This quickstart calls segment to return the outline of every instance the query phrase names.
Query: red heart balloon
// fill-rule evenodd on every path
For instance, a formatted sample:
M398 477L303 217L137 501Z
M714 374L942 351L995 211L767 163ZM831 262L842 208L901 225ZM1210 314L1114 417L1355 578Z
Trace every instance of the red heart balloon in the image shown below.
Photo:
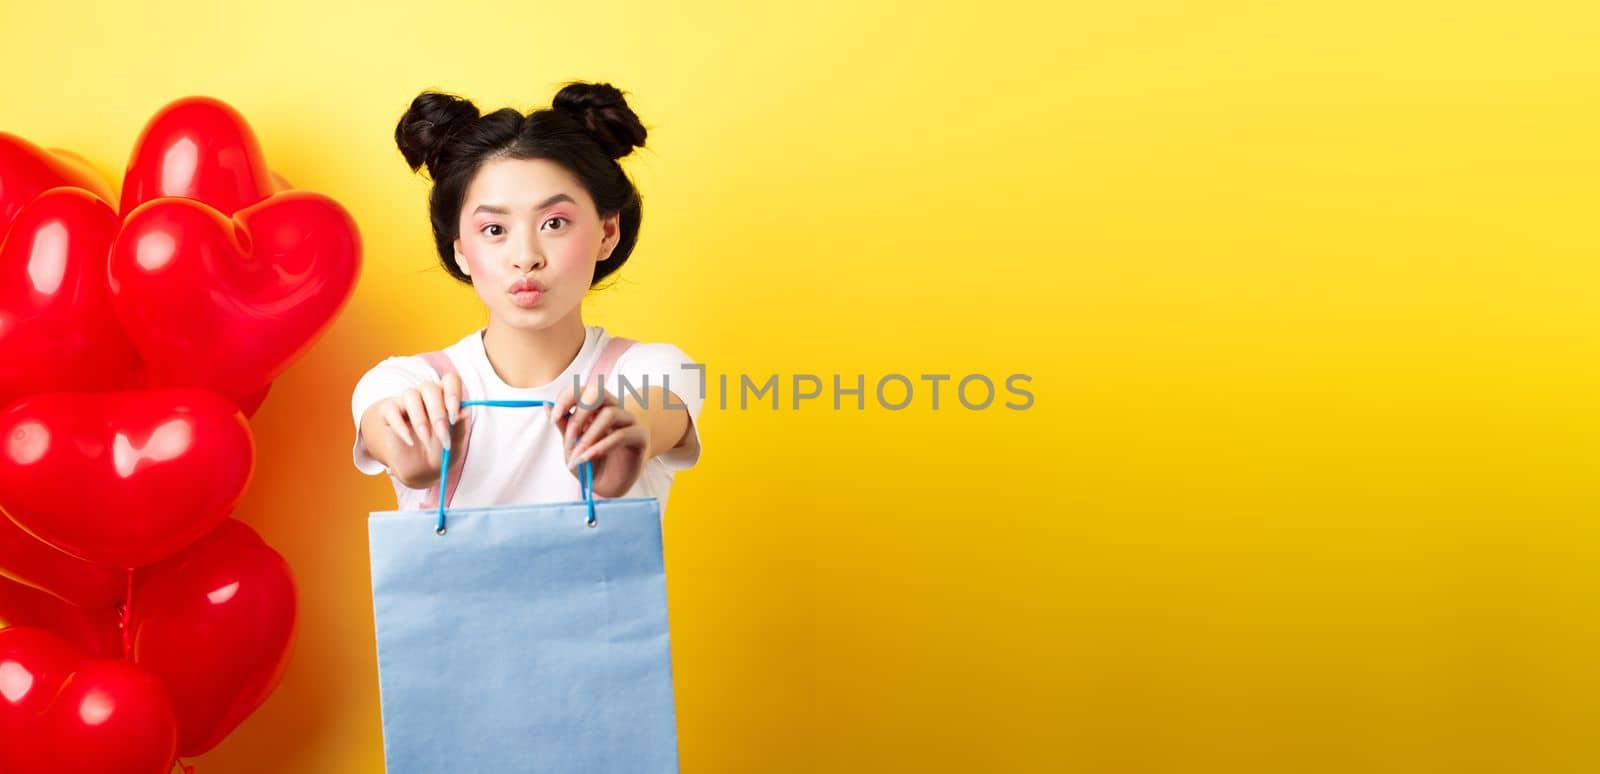
M109 252L121 222L110 206L82 188L51 188L20 209L0 246L0 406L30 393L72 390L89 391L131 389L142 385L138 356L113 313L107 278Z
M139 571L133 611L133 661L161 679L172 699L180 725L179 755L199 755L213 748L258 707L278 685L287 666L296 627L297 599L291 572L285 560L244 523L231 518L201 541L166 561Z
M113 605L91 608L74 605L22 584L0 577L0 629L11 627L34 627L48 630L62 636L83 651L97 657L120 658L124 655L118 609Z
M97 565L66 553L32 536L0 512L0 576L33 588L67 602L86 607L107 608L123 600L126 595L126 574L124 570Z
M0 235L23 207L44 191L59 186L76 186L88 190L107 202L116 202L115 194L103 177L78 155L63 150L42 148L16 135L0 131Z
M270 195L278 189L266 162L257 138L242 115L230 105L213 98L197 96L179 99L160 109L144 127L129 162L123 182L121 214L126 215L143 203L161 197L181 197L199 200L229 215Z
M271 388L270 383L255 393L239 400L237 404L244 416L248 418L253 417L265 400Z
M154 676L130 663L114 660L91 660L65 640L41 629L21 627L0 630L0 770L12 774L56 774L60 772L116 772L120 774L167 774L176 758L177 722L164 688Z
M73 555L101 565L122 568L140 567L167 557L207 534L225 519L242 494L252 471L255 456L250 428L235 406L220 396L204 390L179 389L108 393L46 393L22 399L0 414L0 507L27 532Z
M114 308L125 330L145 359L153 385L207 387L239 402L271 382L313 343L349 299L360 264L361 244L355 223L343 208L324 195L303 191L285 191L237 212L231 219L214 208L189 199L166 198L148 202L127 216L110 255L110 284Z

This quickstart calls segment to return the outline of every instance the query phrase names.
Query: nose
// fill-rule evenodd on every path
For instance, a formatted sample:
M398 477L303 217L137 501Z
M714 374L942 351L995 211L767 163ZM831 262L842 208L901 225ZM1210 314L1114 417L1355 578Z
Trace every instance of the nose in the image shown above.
M544 265L544 259L536 235L531 235L520 242L519 246L514 252L512 262L514 268L519 272L526 273Z

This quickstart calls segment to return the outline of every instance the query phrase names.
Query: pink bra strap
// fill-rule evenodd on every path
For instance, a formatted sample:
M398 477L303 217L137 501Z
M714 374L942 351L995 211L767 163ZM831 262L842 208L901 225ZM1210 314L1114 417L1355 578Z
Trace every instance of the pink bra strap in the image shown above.
M433 351L419 355L436 373L441 380L450 374L457 373L453 363L443 351Z
M622 337L612 337L603 349L599 357L584 381L584 386L597 379L603 380L609 375L622 354L633 344L634 340Z

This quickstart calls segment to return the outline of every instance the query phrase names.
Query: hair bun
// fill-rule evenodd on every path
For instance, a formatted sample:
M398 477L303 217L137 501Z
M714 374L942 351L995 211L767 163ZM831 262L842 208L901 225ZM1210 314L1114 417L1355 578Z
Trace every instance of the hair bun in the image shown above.
M571 82L563 86L553 98L553 107L574 117L599 144L612 159L618 159L631 153L633 149L644 145L647 133L646 129L624 98L623 92L608 83Z
M463 126L477 119L480 114L473 102L451 95L434 91L424 91L415 98L409 108L399 121L395 131L396 142L406 161L414 172L427 164L431 177L436 168L441 151L446 147L450 137Z

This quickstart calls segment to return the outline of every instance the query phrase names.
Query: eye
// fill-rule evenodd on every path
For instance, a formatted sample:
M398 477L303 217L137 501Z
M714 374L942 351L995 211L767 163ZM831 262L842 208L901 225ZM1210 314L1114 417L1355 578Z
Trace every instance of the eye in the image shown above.
M488 224L479 230L487 236L498 236L505 230L498 224ZM501 233L489 233L489 229L499 229Z
M559 216L555 216L545 222L545 225L549 225L549 224L557 221L561 221L563 223L567 222L566 218Z

